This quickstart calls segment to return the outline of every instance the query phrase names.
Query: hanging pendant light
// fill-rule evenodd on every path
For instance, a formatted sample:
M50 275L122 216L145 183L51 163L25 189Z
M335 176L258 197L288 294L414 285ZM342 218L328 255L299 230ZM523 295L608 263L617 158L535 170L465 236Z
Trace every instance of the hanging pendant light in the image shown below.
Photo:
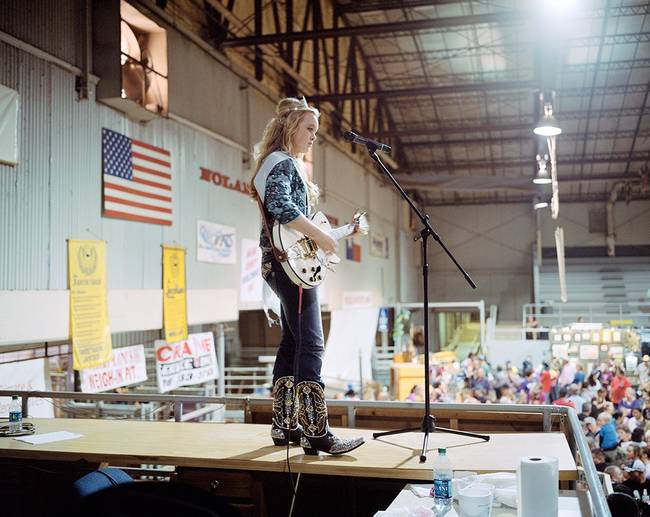
M543 107L544 109L544 114L533 131L536 135L548 137L549 136L558 136L562 131L557 121L553 115L552 102L545 102Z
M536 176L533 180L533 183L538 184L550 184L552 181L550 177L549 173L547 169L547 163L549 158L546 153L543 157L539 155L536 156L536 160L538 164L538 171Z

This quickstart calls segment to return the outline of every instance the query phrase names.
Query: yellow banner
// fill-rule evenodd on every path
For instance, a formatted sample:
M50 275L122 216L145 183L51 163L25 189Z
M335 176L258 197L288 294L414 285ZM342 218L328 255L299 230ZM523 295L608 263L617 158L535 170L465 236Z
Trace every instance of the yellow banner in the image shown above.
M174 247L163 245L163 316L165 335L165 340L169 343L187 339L188 335L187 328L187 308L185 278L185 248L179 247Z
M77 370L101 365L112 358L112 345L108 319L107 285L106 276L106 245L105 241L89 240L68 240L68 278L70 294L70 331L73 349L73 368Z

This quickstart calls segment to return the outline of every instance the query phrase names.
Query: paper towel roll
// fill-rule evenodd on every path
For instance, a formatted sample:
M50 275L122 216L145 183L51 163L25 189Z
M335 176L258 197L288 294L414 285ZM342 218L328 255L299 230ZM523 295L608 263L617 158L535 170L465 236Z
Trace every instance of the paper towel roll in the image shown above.
M554 457L533 456L521 458L518 469L517 498L517 517L558 517L558 500L559 496L558 485L559 476L558 467L558 459Z

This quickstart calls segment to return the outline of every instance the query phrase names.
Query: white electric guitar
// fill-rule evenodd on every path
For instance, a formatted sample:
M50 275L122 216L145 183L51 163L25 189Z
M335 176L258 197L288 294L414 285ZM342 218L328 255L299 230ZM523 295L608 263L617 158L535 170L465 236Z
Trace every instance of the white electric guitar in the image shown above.
M321 250L313 240L296 230L292 230L288 226L275 223L272 231L273 243L278 250L286 256L286 260L280 262L284 270L292 281L297 285L307 289L315 288L323 282L328 271L334 271L333 266L340 262L340 258L334 254L328 254ZM327 218L322 212L315 213L310 220L337 241L358 232L367 234L369 227L365 214L357 211L350 223L333 230Z

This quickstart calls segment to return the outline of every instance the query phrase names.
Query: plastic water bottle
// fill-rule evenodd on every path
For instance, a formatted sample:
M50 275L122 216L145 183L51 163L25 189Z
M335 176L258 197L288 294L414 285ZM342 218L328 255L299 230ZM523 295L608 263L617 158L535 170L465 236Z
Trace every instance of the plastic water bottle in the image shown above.
M13 395L12 398L9 410L9 432L12 433L19 432L22 428L22 406L18 396Z
M452 507L452 480L453 474L450 461L446 454L446 448L438 448L438 455L434 461L433 466L433 481L434 511L438 514L444 515Z

